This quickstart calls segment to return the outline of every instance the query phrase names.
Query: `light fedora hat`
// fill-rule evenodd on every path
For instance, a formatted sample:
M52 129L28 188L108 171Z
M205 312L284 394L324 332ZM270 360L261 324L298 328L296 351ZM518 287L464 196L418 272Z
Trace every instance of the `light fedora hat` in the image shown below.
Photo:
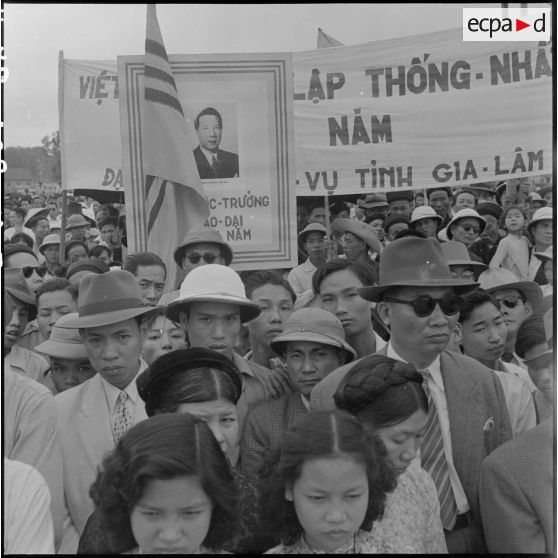
M519 281L516 275L510 271L504 268L489 268L480 275L478 279L481 288L490 293L494 293L495 291L513 289L520 291L524 295L525 299L531 303L533 311L537 311L543 299L542 291L539 285L533 281Z
M372 227L368 224L364 222L346 218L339 218L331 223L332 231L336 233L343 233L348 232L353 234L365 242L369 247L373 251L379 254L382 250L382 249L377 236Z
M422 205L424 206L419 206L414 209L411 216L410 225L411 228L414 228L414 223L423 219L433 219L437 220L440 225L443 221L443 218L437 214L435 210L430 206Z
M486 226L486 220L475 210L471 208L464 208L455 213L452 219L448 224L446 229L447 231L447 236L451 241L453 234L450 230L453 224L464 218L473 218L478 220L480 226L480 230L479 234L482 234Z
M466 246L460 242L451 240L446 242L441 243L441 248L445 258L449 266L455 265L458 266L471 266L476 267L478 273L487 269L490 267L482 262L471 260L469 252Z
M78 315L66 323L66 327L79 328L88 328L109 325L130 319L152 311L154 307L146 307L142 300L140 291L134 275L127 271L118 270L110 273L93 273L85 276L80 284L78 299Z
M388 205L386 194L382 192L376 193L371 193L366 196L365 200L361 201L358 205L363 208L367 208L370 209L378 207L387 207Z
M345 340L345 336L343 326L337 317L331 313L320 308L302 308L293 312L286 321L283 332L276 337L270 344L271 348L280 355L284 352L286 343L291 341L296 342L304 341L317 343L331 346L346 350L348 354L346 362L350 362L356 358L356 352Z
M217 244L222 249L226 266L230 265L233 259L233 252L231 247L223 239L221 235L217 230L204 226L191 229L187 232L185 238L175 250L173 254L174 259L178 266L181 267L183 262L184 253L187 247L199 243L206 243Z
M257 317L261 312L260 306L246 297L244 285L238 273L229 267L217 264L206 264L195 268L185 277L181 285L178 298L168 305L165 314L172 321L178 323L179 313L187 304L197 302L213 302L230 304L239 306L241 322L245 323Z
M87 226L88 228L92 224L80 213L78 214L73 214L68 216L66 223L66 230L70 230L74 228L82 227Z
M387 245L383 252L380 261L379 282L378 286L368 286L358 289L360 296L368 301L380 301L385 291L393 287L453 287L459 296L477 288L479 283L453 278L449 266L446 261L439 242L432 238L405 237L395 240Z
M60 317L53 326L51 332L49 339L40 344L35 347L36 351L51 357L64 359L77 360L88 360L88 357L83 340L80 334L78 328L68 327L67 324L72 322L78 317L78 313L70 313Z

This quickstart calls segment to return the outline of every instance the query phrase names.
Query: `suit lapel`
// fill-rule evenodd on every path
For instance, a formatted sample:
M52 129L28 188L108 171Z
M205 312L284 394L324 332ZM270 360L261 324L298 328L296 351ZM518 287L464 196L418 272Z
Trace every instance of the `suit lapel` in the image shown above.
M99 374L95 374L83 395L79 419L79 430L85 451L93 467L97 468L105 452L114 448L114 444L111 427L111 419L104 389Z

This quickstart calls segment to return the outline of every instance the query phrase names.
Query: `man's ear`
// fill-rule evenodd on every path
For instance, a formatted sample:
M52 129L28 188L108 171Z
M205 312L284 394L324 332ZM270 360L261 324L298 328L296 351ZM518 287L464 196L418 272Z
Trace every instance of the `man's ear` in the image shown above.
M385 325L390 326L390 305L387 303L382 301L376 304L376 311Z
M293 501L293 495L292 486L288 485L285 489L285 494L284 496L287 501Z
M524 305L526 316L527 317L531 316L533 313L533 307L531 303L532 302L526 301L524 304Z
M462 327L460 323L456 322L452 333L454 342L457 344L460 344L462 340Z

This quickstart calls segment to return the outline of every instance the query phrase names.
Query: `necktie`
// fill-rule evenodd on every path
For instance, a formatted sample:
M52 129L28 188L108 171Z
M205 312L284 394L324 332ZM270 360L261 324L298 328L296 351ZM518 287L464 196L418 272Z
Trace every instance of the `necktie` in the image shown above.
M441 428L436 409L427 381L432 376L428 370L421 371L424 377L423 386L427 396L429 409L426 430L420 449L422 467L430 474L436 486L440 504L440 512L443 528L447 530L451 530L457 518L457 507L450 480L448 465L445 455Z
M216 153L215 155L214 153L212 156L211 166L214 173L217 174L219 168L219 164Z
M115 408L115 411L113 421L113 437L116 444L120 438L130 427L132 423L132 417L128 402L129 397L125 391L120 391Z

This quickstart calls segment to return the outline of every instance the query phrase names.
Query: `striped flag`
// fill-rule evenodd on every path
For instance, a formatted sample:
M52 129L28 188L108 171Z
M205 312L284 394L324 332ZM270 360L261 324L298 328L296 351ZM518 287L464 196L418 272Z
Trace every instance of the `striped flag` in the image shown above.
M173 253L190 228L202 226L209 215L208 205L196 165L184 115L160 30L154 4L148 4L145 49L145 85L142 139L142 147L145 184L147 231L147 249L159 255L167 266L166 290L174 289L177 282L183 275L174 262Z

